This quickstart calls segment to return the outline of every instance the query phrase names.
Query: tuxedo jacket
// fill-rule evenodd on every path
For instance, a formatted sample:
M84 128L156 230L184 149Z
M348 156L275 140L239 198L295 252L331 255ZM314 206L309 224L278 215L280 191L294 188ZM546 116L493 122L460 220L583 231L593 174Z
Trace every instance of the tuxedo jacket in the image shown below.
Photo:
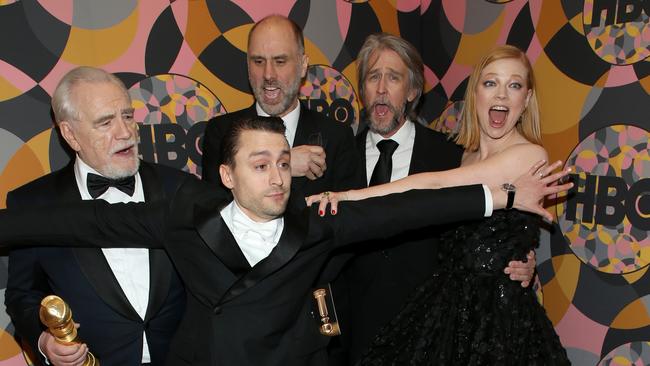
M181 187L170 204L137 203L109 205L98 201L88 201L64 208L57 208L57 215L51 218L40 212L0 212L0 243L28 245L57 244L53 237L64 237L69 240L83 241L83 245L107 247L121 245L132 247L150 247L163 245L181 275L188 294L187 308L172 344L167 365L238 365L284 365L326 365L325 346L329 339L318 333L319 320L312 318L308 300L312 298L310 288L329 252L348 243L393 236L399 232L432 224L482 218L485 208L483 188L479 185L436 190L417 190L355 202L343 202L337 216L317 217L317 207L305 208L302 197L295 197L301 204L291 202L284 216L284 228L278 243L269 256L250 268L233 236L220 216L220 209L230 202L224 192L204 182L189 179ZM33 224L48 219L48 225Z
M296 192L302 191L306 196L327 191L338 191L351 189L358 185L356 171L357 158L354 146L354 138L352 129L344 124L332 120L320 113L311 110L301 104L298 123L293 145L294 147L308 144L310 135L320 133L322 137L323 145L326 155L326 169L323 176L315 180L310 180L305 177L292 177L292 186ZM256 116L258 115L254 104L249 108L219 116L208 121L204 135L202 165L202 174L203 180L220 183L219 166L223 162L222 147L221 142L228 127L235 121Z
M32 349L32 353L40 358L34 362L42 361L37 345L38 338L44 329L39 320L40 301L49 294L56 294L69 304L73 313L73 319L80 324L79 335L103 366L114 365L141 365L142 358L143 330L147 337L152 364L162 366L166 357L171 339L183 313L185 304L184 287L164 250L158 249L149 251L150 279L150 294L145 319L141 319L128 300L100 249L88 248L60 247L56 248L31 248L12 251L9 256L9 273L5 299L7 310L16 328L16 332ZM63 205L81 201L74 173L74 162L65 168L40 178L8 194L7 206L11 208L58 204ZM141 162L140 174L146 201L157 201L174 192L186 174L172 168ZM46 213L55 216L55 212Z
M350 253L354 256L346 265L334 285L337 301L337 308L342 329L342 342L348 353L348 361L340 360L331 364L354 364L370 344L381 328L396 316L410 293L433 274L442 258L438 258L437 243L440 233L450 227L442 225L423 228L403 233L389 239L377 241L368 245L360 245L344 249L343 257ZM460 165L463 151L461 147L448 140L446 135L415 123L415 137L408 175L426 172L453 169ZM365 149L368 130L366 129L357 135L356 144L360 158L358 168L363 187L367 187L366 153Z

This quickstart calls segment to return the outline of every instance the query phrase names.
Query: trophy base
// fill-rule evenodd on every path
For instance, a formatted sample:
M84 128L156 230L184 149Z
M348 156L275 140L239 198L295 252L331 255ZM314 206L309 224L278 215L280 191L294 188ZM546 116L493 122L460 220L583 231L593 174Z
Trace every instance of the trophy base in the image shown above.
M327 336L339 336L341 333L340 328L338 322L335 322L331 323L326 323L321 325L319 329L321 334Z
M100 364L96 357L90 352L88 352L86 358L86 359L83 364L83 366L99 366Z

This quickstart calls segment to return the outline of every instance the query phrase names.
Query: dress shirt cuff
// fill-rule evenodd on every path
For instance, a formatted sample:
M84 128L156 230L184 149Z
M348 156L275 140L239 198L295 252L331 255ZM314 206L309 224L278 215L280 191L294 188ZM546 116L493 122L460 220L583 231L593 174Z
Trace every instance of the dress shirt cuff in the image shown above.
M44 353L41 348L41 340L43 336L44 333L42 332L37 341L37 345L39 353L40 353L43 358L46 365L50 365L49 359L48 358Z
M487 185L483 184L482 186L484 191L485 203L485 208L484 217L489 217L492 215L493 211L493 200L491 192Z

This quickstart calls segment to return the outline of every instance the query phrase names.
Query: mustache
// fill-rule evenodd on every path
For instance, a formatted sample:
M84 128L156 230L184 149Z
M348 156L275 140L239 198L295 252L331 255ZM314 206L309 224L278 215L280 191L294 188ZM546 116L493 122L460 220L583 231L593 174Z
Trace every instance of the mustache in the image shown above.
M111 149L111 154L114 154L120 151L125 150L129 148L137 147L137 143L136 139L131 139L133 140L126 141L121 143L117 146Z
M372 102L371 107L374 107L379 104L384 104L390 107L390 108L394 108L394 107L390 101L381 99L379 99Z
M397 114L398 110L389 100L385 100L382 98L383 99L376 100L370 105L370 109L374 109L377 105L381 104L386 105L393 114Z
M278 80L274 79L272 80L264 80L262 84L262 87L276 87L281 88L282 86L282 85Z

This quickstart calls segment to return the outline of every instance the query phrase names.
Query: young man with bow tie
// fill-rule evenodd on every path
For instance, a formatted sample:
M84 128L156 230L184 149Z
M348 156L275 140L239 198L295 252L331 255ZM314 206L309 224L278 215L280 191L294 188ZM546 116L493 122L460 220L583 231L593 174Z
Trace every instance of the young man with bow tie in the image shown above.
M71 247L49 248L31 248L12 251L9 257L9 274L5 301L17 334L32 348L36 364L67 365L81 364L89 347L103 366L118 365L162 364L185 306L184 288L165 251L160 249L119 249L73 248L70 242ZM67 73L56 87L52 100L52 106L57 124L64 139L76 153L76 157L67 167L40 178L8 194L7 206L11 208L32 205L65 204L83 200L100 199L111 203L159 200L171 193L186 175L178 170L139 161L138 155L138 133L130 98L122 82L115 76L103 70L89 67L78 67ZM56 294L69 304L74 314L74 320L80 324L79 335L86 344L69 346L58 344L39 322L40 299L50 294Z

